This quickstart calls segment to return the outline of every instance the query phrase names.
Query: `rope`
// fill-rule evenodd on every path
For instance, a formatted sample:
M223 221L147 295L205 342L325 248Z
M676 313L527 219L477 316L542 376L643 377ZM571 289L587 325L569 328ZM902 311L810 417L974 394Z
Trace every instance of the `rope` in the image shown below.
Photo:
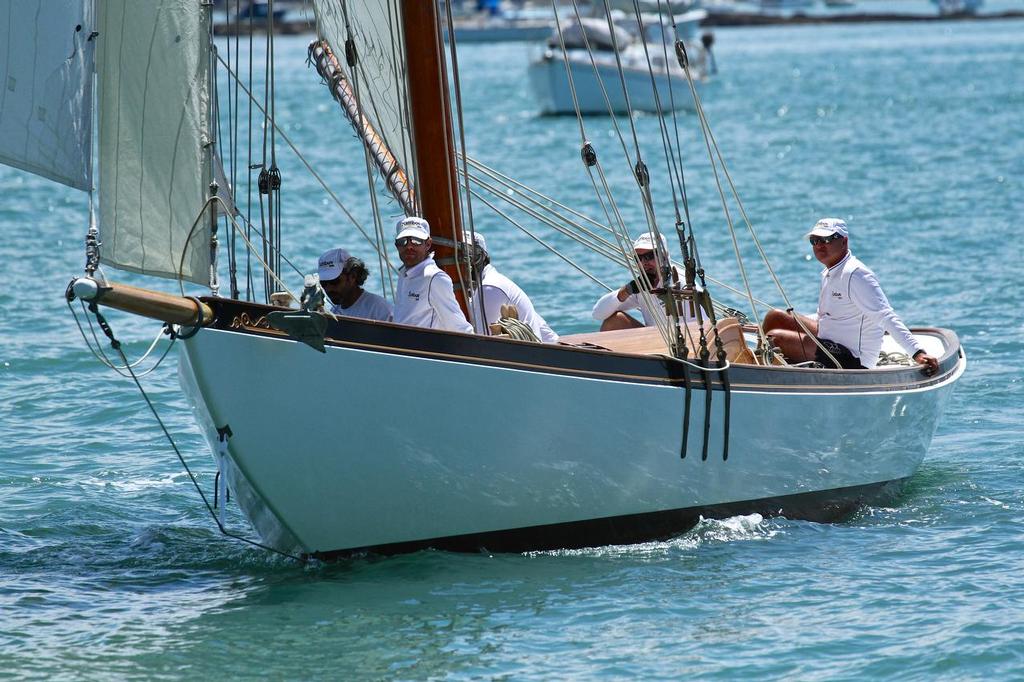
M89 350L100 363L124 377L128 377L127 371L131 371L145 361L151 354L156 347L161 338L167 331L167 327L162 328L143 355L133 363L122 365L115 365L106 355L103 350L92 324L92 320L85 314L95 346L90 341L83 328L76 312L72 304L72 299L66 294L66 302L78 329ZM156 370L167 356L176 339L176 335L172 335L170 343L153 365L137 376L144 377ZM86 311L86 305L84 301L80 301L84 314Z
M530 326L515 318L507 317L500 317L495 324L501 327L503 333L514 339L523 341L540 342L540 338L536 334Z
M96 303L92 301L87 308L95 315L98 324L110 341L111 347L121 355L124 365L172 448L215 523L222 534L251 545L303 563L303 558L244 537L228 531L223 525L213 509L198 483L196 478L168 430L127 359L121 347L121 342L117 340L111 328L99 311Z
M879 366L891 365L912 366L917 365L909 354L902 352L880 352L877 364Z

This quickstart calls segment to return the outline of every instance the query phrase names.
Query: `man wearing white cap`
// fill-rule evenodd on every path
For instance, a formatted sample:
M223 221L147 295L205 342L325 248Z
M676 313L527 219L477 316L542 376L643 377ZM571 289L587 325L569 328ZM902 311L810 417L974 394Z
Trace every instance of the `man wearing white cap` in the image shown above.
M791 362L817 361L827 367L835 367L835 363L823 352L803 328L815 336L844 369L869 369L877 364L883 340L884 332L888 331L899 344L919 364L924 365L929 376L938 370L938 360L928 355L893 310L873 273L848 250L849 230L844 220L836 218L823 218L805 235L809 240L815 256L825 267L821 274L821 283L817 315L806 316L779 310L771 310L764 319L764 331ZM798 315L803 327L796 319Z
M331 312L337 315L389 322L392 318L392 307L384 297L365 291L362 287L368 276L368 270L361 260L352 256L343 248L336 248L327 251L320 256L318 263L318 273L321 286L332 302Z
M489 334L489 324L495 323L501 316L501 305L514 305L518 312L518 319L530 327L539 339L545 343L557 343L559 338L542 316L537 313L529 297L517 284L499 272L490 262L489 252L484 236L479 232L474 232L475 245L478 250L479 258L474 259L481 279L479 294L475 295L471 307L475 318L474 327L478 334ZM482 303L485 320L481 318L479 307Z
M395 245L403 265L399 272L394 311L394 321L401 324L468 333L474 332L455 298L453 283L449 275L437 266L431 252L432 244L429 225L422 217L404 217L397 222Z
M593 318L601 322L600 331L608 331L656 325L656 315L666 316L664 303L656 297L658 303L656 312L650 308L640 290L647 286L641 278L631 281L619 289L606 293L595 305L592 312ZM664 257L668 258L668 250L666 238L662 234L657 243L653 233L644 233L633 242L633 249L639 265L653 288L657 289L665 286L661 281L655 244L659 243ZM685 305L683 318L687 321L695 320L695 315L690 306ZM673 280L678 281L682 267L672 262ZM642 323L626 312L639 309L643 319Z

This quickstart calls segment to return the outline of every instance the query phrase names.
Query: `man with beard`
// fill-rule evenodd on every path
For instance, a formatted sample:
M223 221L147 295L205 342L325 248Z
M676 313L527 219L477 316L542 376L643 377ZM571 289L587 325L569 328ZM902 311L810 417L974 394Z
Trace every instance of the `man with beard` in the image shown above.
M620 330L656 325L656 315L666 316L663 302L657 296L653 296L656 309L652 309L646 301L651 295L644 297L640 291L648 287L641 277L617 289L606 294L595 304L592 314L595 320L601 321L600 331ZM661 280L656 252L656 241L653 233L644 233L633 242L633 249L638 263L652 288L657 289L667 286ZM684 305L681 320L690 321L695 319L690 305ZM677 283L683 268L671 262L673 284ZM668 256L667 241L661 236L659 247L667 260ZM642 323L626 311L639 310L643 319Z

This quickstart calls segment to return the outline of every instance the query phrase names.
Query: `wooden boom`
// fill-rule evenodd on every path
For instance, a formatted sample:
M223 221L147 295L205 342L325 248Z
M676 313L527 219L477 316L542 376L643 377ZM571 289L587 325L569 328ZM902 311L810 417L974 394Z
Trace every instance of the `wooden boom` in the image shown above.
M184 326L208 326L214 319L213 309L208 305L196 299L110 282L102 284L91 278L83 277L75 280L70 287L76 297L88 302L96 302L102 305L142 316Z

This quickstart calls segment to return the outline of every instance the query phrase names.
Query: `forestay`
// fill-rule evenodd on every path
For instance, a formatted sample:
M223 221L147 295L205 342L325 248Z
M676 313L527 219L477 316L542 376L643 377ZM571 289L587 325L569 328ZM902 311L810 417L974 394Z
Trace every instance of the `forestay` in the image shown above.
M101 261L116 268L207 284L210 280L210 221L204 208L212 176L210 121L210 8L194 0L166 0L160 3L108 0L99 4L97 70L98 76Z
M47 0L43 2L28 2L21 0L0 0L0 42L0 162L82 190L90 190L92 185L91 165L92 79L94 42L91 38L93 27L92 1L82 0Z
M356 90L362 115L366 117L415 186L413 150L407 106L406 72L404 38L400 18L401 9L395 0L314 0L318 33L332 48L346 77ZM346 40L351 37L357 53L357 64L354 70L346 61L345 53Z

